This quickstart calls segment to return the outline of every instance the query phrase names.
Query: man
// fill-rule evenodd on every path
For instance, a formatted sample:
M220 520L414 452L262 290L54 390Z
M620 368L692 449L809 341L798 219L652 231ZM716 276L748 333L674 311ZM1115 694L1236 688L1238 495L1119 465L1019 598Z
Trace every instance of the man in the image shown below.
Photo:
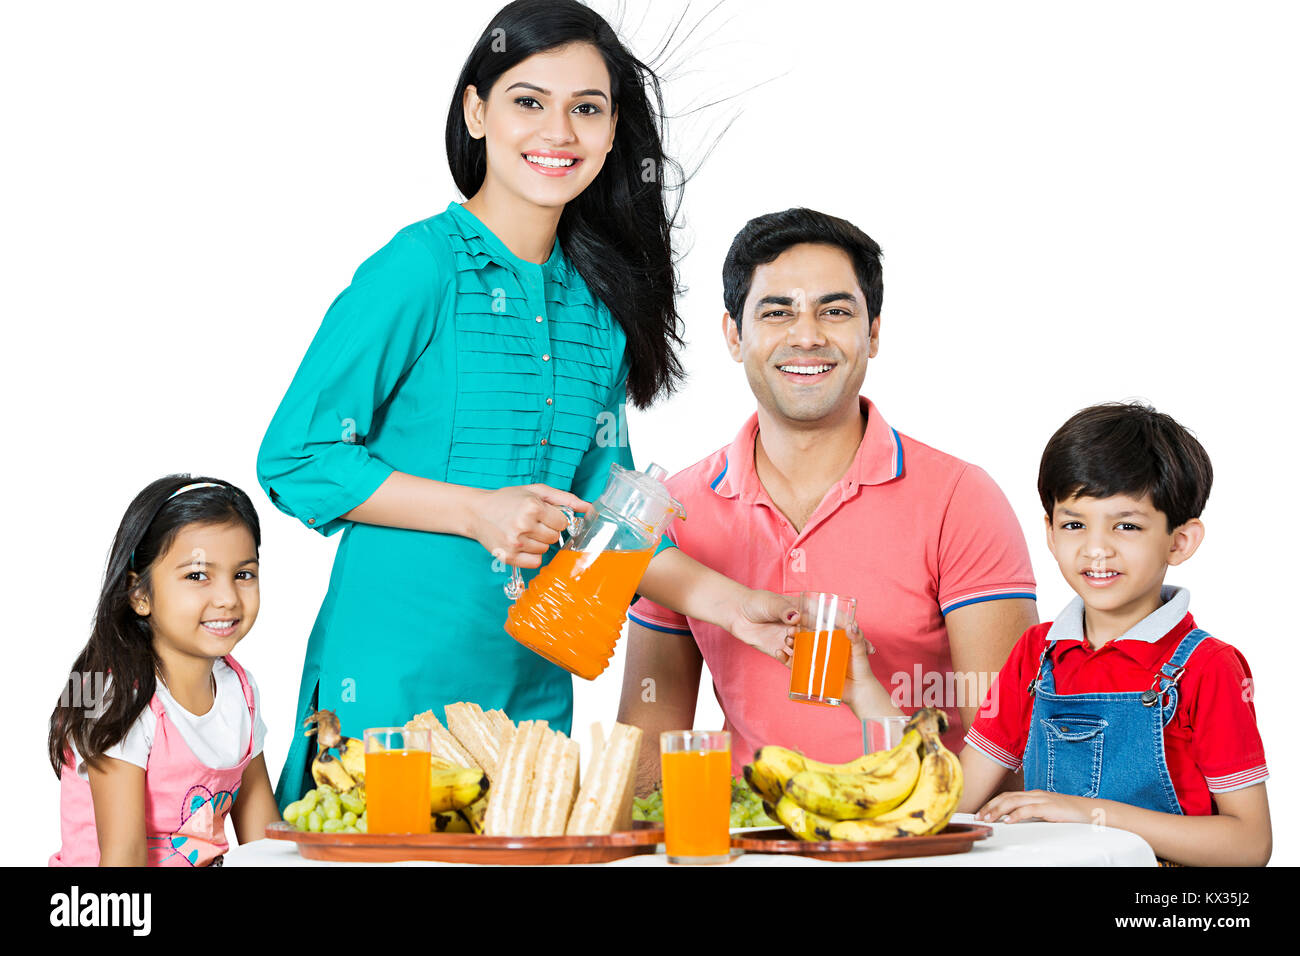
M864 717L906 714L935 703L949 714L948 746L957 750L991 680L1024 630L1037 623L1034 579L1022 531L1004 495L985 472L891 429L876 405L859 394L869 360L878 354L883 288L878 245L851 223L807 209L792 209L752 219L735 238L724 265L724 334L733 359L742 364L759 407L731 444L669 479L668 487L690 516L668 532L682 552L744 585L776 592L827 591L857 598L857 619L873 654L867 659L858 641L851 676L853 698ZM659 779L658 732L692 727L702 663L707 662L732 740L732 770L736 775L762 744L783 744L827 762L844 762L862 753L862 725L850 709L790 701L788 642L741 641L716 626L675 613L643 598L629 611L629 636L619 720L647 730L638 777L639 793L656 787Z

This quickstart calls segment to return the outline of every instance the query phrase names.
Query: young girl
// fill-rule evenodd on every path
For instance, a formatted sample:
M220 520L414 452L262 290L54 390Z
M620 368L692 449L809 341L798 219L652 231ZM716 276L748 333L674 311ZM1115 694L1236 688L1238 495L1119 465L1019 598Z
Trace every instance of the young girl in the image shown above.
M628 51L605 20L577 0L516 0L497 13L474 45L452 92L445 137L453 180L468 200L404 229L359 267L350 286L333 302L267 430L258 455L257 479L275 506L324 536L342 531L329 586L307 646L296 720L320 707L335 711L348 735L360 736L366 727L400 725L417 713L462 699L569 731L572 713L571 675L514 641L503 629L509 604L503 591L512 567L538 569L567 524L561 506L583 511L599 496L613 463L634 469L626 432L625 402L644 408L680 381L677 287L665 182L677 178L662 148L662 103L655 74ZM665 605L733 631L775 619L768 604L669 547L655 558L643 591ZM295 731L276 793L282 807L310 788L311 740ZM652 588L660 577L675 582L674 593Z
M261 527L251 502L241 489L216 480L174 474L151 483L131 502L113 541L90 639L73 664L70 684L50 718L49 757L61 784L61 849L49 860L52 866L134 865L218 866L226 849L225 818L231 814L240 844L262 837L267 824L279 819L261 747L264 736L256 684L230 653L253 625L259 609L258 560Z

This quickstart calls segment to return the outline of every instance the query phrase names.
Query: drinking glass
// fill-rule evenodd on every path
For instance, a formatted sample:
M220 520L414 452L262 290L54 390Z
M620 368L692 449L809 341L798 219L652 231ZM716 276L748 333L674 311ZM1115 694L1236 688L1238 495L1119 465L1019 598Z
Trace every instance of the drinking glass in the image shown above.
M661 734L662 793L667 854L669 863L694 864L726 863L730 858L730 830L731 778L730 733L723 731L674 731Z
M797 596L799 616L794 641L789 698L795 701L836 706L841 703L850 655L849 629L855 628L856 599L827 592L802 592Z
M431 829L431 738L428 729L406 729L402 727L378 727L364 730L367 833L428 833Z

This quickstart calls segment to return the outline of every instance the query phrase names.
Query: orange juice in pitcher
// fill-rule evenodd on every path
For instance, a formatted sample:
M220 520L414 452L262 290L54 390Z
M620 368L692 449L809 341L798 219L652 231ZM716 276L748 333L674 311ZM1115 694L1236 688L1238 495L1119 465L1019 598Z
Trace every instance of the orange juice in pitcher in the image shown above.
M509 611L505 629L513 638L554 663L585 679L594 679L607 667L636 589L670 520L685 512L662 484L663 469L651 464L644 473L629 471L614 463L606 488L589 513L578 521L574 534L530 583Z

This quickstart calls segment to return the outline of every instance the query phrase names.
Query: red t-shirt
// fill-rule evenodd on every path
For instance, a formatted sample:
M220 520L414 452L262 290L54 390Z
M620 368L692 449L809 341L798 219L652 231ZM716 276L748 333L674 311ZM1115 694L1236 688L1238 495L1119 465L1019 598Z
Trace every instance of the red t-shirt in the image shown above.
M1269 777L1253 705L1253 680L1246 660L1233 646L1211 637L1204 640L1190 657L1178 687L1179 697L1175 714L1164 730L1165 760L1183 812L1189 816L1215 813L1210 794L1228 792L1263 782ZM1120 637L1094 650L1077 627L1057 631L1057 643L1051 654L1056 693L1141 692L1151 687L1155 673L1172 655L1180 642L1197 625L1187 612L1164 635L1150 639ZM1027 742L1033 698L1028 692L1054 621L1030 627L1016 643L965 739L967 743L1010 770L1020 770ZM1076 600L1061 617L1075 609L1081 616L1081 603Z

